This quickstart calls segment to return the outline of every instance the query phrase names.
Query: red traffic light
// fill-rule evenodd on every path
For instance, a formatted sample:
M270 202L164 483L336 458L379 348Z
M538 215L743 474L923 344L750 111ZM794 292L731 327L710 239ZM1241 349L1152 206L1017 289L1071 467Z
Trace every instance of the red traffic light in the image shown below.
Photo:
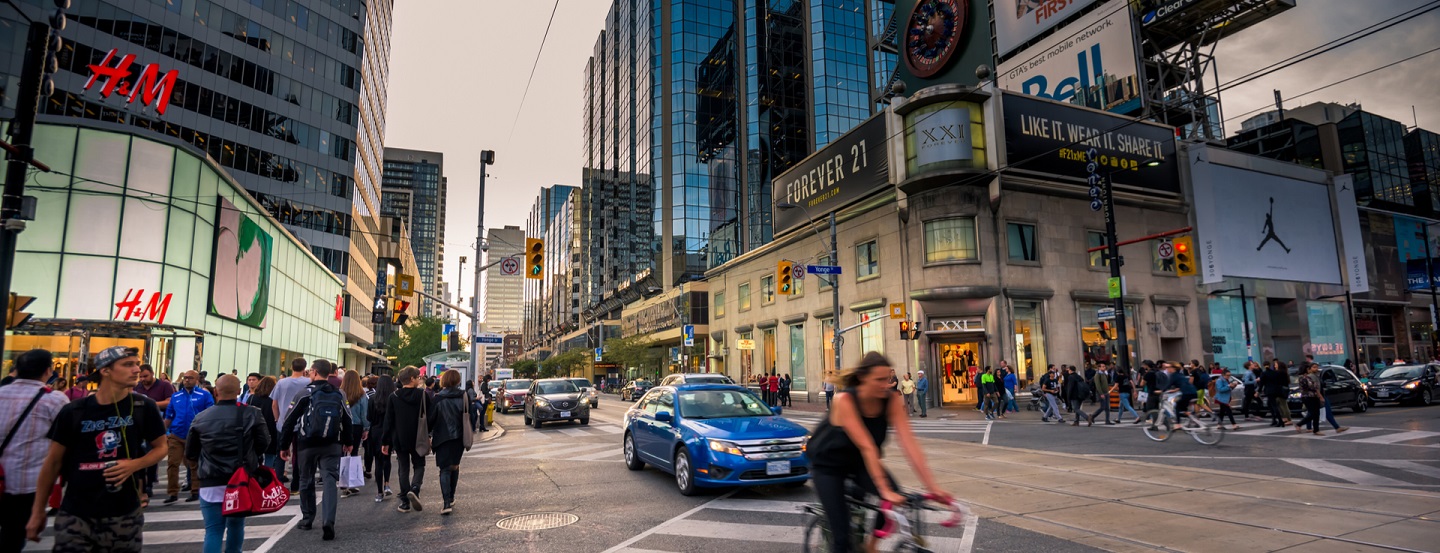
M1190 249L1190 245L1188 241L1179 241L1174 244L1174 248L1176 253L1188 253Z

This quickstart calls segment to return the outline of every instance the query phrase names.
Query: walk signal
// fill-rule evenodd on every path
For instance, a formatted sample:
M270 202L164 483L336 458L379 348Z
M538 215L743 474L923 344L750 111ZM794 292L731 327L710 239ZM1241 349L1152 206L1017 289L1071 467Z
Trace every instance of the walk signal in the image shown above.
M529 279L544 279L544 240L536 238L526 238L526 273L525 277Z
M908 320L901 320L899 324L900 334L900 340L918 340L920 336L921 332L917 324Z
M9 296L6 323L6 329L13 329L26 323L34 315L22 311L35 300L35 297L27 296L22 296L12 292Z
M793 262L786 260L780 260L777 265L777 272L779 284L777 293L781 295L794 295L793 268Z
M1196 276L1197 270L1193 248L1193 238L1190 236L1182 236L1174 238L1173 242L1176 271L1177 276Z

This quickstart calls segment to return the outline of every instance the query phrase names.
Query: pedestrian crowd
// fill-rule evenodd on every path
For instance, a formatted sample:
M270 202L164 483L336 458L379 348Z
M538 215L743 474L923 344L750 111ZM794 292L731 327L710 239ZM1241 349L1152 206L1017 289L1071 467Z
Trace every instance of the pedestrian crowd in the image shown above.
M205 525L203 552L241 552L247 513L232 513L235 482L243 476L300 494L300 530L322 529L322 540L334 540L338 499L361 494L368 480L374 482L376 504L396 497L391 487L392 452L398 461L399 513L424 510L420 497L427 459L433 454L439 473L442 516L452 514L462 456L485 426L488 378L478 388L453 369L427 379L416 367L406 367L394 375L362 375L324 360L292 359L286 379L249 373L243 383L235 370L209 381L203 372L185 371L173 382L141 361L137 349L118 346L99 351L89 372L74 379L58 378L50 351L36 349L15 357L10 374L0 388L0 553L19 552L47 526L54 527L53 552L125 552L142 550L145 517L159 479L158 466L165 460L165 506L179 501L198 502Z

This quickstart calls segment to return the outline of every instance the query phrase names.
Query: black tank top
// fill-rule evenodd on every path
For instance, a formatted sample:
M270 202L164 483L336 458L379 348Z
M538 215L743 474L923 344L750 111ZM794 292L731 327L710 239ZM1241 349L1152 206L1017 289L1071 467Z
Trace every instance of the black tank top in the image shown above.
M837 469L864 470L864 460L858 448L853 442L843 428L831 425L827 416L818 427L809 448L811 464L817 467ZM894 392L887 393L878 416L868 417L861 409L854 387L843 390L855 404L863 424L883 458L884 445L888 432L888 405Z

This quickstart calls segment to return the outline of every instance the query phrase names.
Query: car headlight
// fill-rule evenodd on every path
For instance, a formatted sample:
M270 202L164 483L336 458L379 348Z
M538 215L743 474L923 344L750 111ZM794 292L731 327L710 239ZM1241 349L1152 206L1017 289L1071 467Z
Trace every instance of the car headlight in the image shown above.
M804 452L808 450L808 440L812 437L808 434L803 437L801 445L801 451Z
M1419 383L1418 381L1413 381L1403 385L1404 389L1412 390L1418 387Z
M738 456L743 456L743 453L737 445L730 442L719 440L708 440L709 448L713 451L722 453L726 453Z
M1292 392L1289 397L1293 399L1295 398L1299 398L1301 393L1297 392Z
M541 407L548 408L550 405L548 401L542 398L535 401L536 406Z

